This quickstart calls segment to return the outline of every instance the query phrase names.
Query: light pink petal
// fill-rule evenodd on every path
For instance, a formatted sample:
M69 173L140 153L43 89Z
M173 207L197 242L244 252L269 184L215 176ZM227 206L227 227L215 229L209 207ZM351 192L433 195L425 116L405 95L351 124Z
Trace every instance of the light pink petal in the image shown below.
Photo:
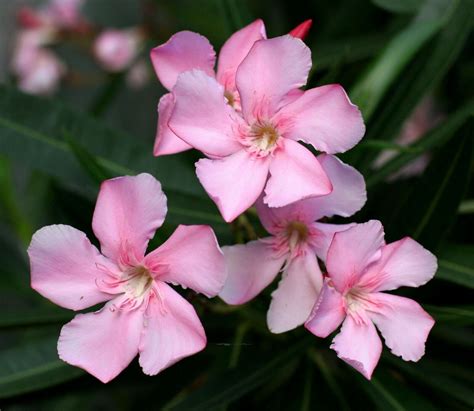
M331 183L318 161L316 157L312 155L310 151L295 141L284 139L283 146L275 151L270 166L270 172L271 176L265 188L265 193L264 202L271 207L281 207L306 198L317 196L326 195L330 193L332 189Z
M158 106L158 120L157 131L154 146L153 155L158 156L178 153L193 148L181 139L169 128L168 123L174 107L174 98L171 92L161 96Z
M379 308L374 312L369 313L370 317L380 331L385 341L386 345L390 348L392 353L400 357L406 361L417 361L425 354L425 344L429 333L435 322L431 316L414 300L384 293L376 293L369 295Z
M276 252L273 248L271 244L266 243L264 239L250 242L246 244L240 244L232 246L223 247L223 251L225 256L228 275L223 289L219 295L227 304L236 305L243 304L249 301L255 297L275 279L288 255Z
M31 286L42 295L60 306L75 310L80 310L110 299L111 295L101 292L96 285L96 280L103 279L106 275L100 267L114 269L111 262L101 255L98 251L90 242L84 233L72 227L64 225L53 225L42 228L34 234L28 250L31 269Z
M310 50L301 40L289 35L257 41L239 67L237 71L236 80L237 88L240 94L243 114L246 120L251 124L256 118L270 119L281 106L281 101L289 92L302 86L306 83L308 74L312 64Z
M203 35L188 31L182 31L175 34L164 44L154 48L150 54L153 66L158 77L163 86L169 90L173 88L179 75L184 72L189 70L196 69L202 70L210 76L214 76L214 66L216 58L214 49L207 39Z
M298 201L283 207L270 207L263 202L263 195L261 195L255 204L260 221L268 232L274 234L278 234L281 230L283 226L292 221L299 221L309 225L313 224L314 219L313 216L313 207L305 207L306 200Z
M216 204L223 217L226 222L230 222L253 205L262 192L266 182L268 173L270 157L262 158L256 158L251 156L244 150L242 150L226 158L213 160L204 159L199 160L196 164L196 171L199 179L206 191Z
M107 303L100 311L86 314L79 314L70 322L63 327L58 342L58 353L60 358L67 363L84 369L104 383L108 382L117 376L121 371L125 369L138 353L138 347L143 324L143 312L138 309L134 310L118 309L126 297L122 296Z
M224 44L220 50L217 71L217 80L228 90L235 90L235 78L237 69L241 62L247 55L254 43L259 40L267 38L266 37L265 25L261 19L258 19L234 33Z
M226 273L225 263L223 254L219 247L214 233L211 227L203 225L185 226L180 224L175 231L167 241L157 249L145 257L145 265L157 274L157 279L190 288L209 297L215 296L221 291L224 284Z
M337 353L338 357L353 367L365 377L370 380L373 372L379 360L382 349L382 344L374 325L369 319L364 323L356 323L351 316L347 316L344 322L340 333L335 337L331 346Z
M175 98L175 106L169 124L173 132L191 146L210 156L227 156L243 148L237 139L237 127L240 120L234 110L226 103L223 86L219 84L216 80L198 69L181 74L173 91Z
M361 139L365 132L365 126L360 112L357 107L351 103L344 90L340 85L328 85L308 90L297 100L281 109L274 119L285 137L303 141L314 146L317 150L328 153L337 153L344 152L355 146Z
M194 354L204 349L206 345L206 336L201 323L192 305L170 287L163 283L156 284L159 290L159 299L152 297L146 311L146 320L140 341L139 350L140 354L139 361L144 373L148 375L154 375L184 358Z
M162 225L167 212L166 197L161 188L161 184L150 174L143 173L136 176L130 176L120 177L104 181L101 186L94 213L92 225L95 234L101 244L102 253L117 262L125 251L130 255L140 259L144 255L149 241L154 235L156 229Z
M323 217L331 217L335 215L346 217L351 216L362 208L367 200L367 196L365 182L363 177L357 170L341 161L335 156L323 154L317 157L320 164L327 175L332 185L333 190L330 194L305 200L305 207L314 209L313 221L321 219Z
M383 291L396 289L402 286L418 287L428 282L433 277L437 270L437 260L435 256L411 238L407 237L384 246L381 251L381 258L368 271L360 281L373 291Z
M267 314L267 323L271 332L276 333L282 333L293 329L301 325L307 320L316 301L322 286L322 275L316 257L310 253L305 254L294 258L289 264L283 275L277 289L272 294L272 299L269 310Z
M359 224L344 231L336 233L328 250L326 264L328 274L333 282L335 287L339 292L343 293L349 288L358 283L361 275L369 264L380 258L381 252L381 248L384 244L384 233L383 228L380 222L376 220L372 220L366 223Z
M327 257L327 253L335 234L339 232L344 231L352 227L356 226L357 223L341 224L314 223L311 225L314 230L314 236L312 239L312 248L318 257L324 262L326 261Z
M305 328L318 337L325 338L337 329L341 324L346 316L342 294L329 285L327 280L322 288L318 299L312 310L311 314L305 324Z

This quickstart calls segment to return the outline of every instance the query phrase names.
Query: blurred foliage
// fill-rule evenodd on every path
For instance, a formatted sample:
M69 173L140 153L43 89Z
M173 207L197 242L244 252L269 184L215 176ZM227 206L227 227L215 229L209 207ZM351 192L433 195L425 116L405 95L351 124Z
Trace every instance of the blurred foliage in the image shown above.
M209 336L207 350L179 363L155 377L144 377L136 362L107 386L58 360L55 346L60 328L73 314L54 306L29 289L29 273L25 250L33 232L44 224L68 223L88 233L99 181L109 176L150 172L160 180L169 199L169 218L150 246L161 243L179 223L209 223L216 231L222 245L248 238L248 224L256 223L253 215L231 226L225 224L197 181L193 168L196 152L155 159L151 153L156 124L156 103L164 90L155 79L142 90L127 89L123 75L103 75L90 84L66 84L55 98L46 99L24 95L9 84L0 86L0 342L0 409L5 410L128 410L135 409L220 410L261 409L284 410L466 410L474 408L474 373L466 360L473 346L474 230L473 197L474 58L473 47L474 0L340 0L326 1L240 0L166 0L89 0L84 13L100 26L126 27L139 24L147 27L150 47L162 42L179 29L201 32L218 48L233 31L260 16L265 21L269 36L283 34L308 17L315 21L307 41L314 55L310 86L333 82L343 83L363 111L368 131L363 143L342 158L364 172L368 186L368 203L354 220L382 219L389 241L410 234L439 256L439 270L434 280L421 289L400 290L400 295L415 296L438 321L427 343L426 356L417 364L406 363L386 352L370 383L337 358L326 340L315 339L301 328L282 335L271 335L265 327L265 314L269 301L269 291L245 306L235 308L185 292L197 309ZM393 141L414 109L428 94L435 97L445 118L410 147L400 147ZM422 176L393 181L387 177L426 152L431 154L430 164ZM97 76L97 67L70 47L62 50L85 75ZM397 154L378 170L372 167L373 160L386 148L395 149Z

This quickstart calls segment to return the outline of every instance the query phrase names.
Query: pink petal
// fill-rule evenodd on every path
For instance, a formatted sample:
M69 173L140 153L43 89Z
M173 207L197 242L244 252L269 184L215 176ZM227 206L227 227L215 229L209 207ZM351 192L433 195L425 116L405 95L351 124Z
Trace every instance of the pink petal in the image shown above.
M275 151L270 166L270 172L271 176L265 188L265 193L264 202L271 207L281 207L300 200L311 197L325 195L329 194L332 189L331 183L318 161L305 147L291 140L285 139L283 142L283 146Z
M31 287L56 304L69 309L80 310L110 299L112 296L99 291L96 285L96 280L101 279L107 275L99 267L115 268L110 261L101 255L95 247L89 241L84 233L72 227L64 225L53 225L42 228L35 233L28 249L31 269Z
M281 106L281 102L287 93L304 85L311 67L311 53L309 49L301 40L289 35L257 41L239 67L237 71L236 80L237 88L240 94L243 114L246 120L251 123L258 118L271 118Z
M181 139L169 128L168 123L174 107L174 97L170 92L161 97L158 106L158 119L157 132L155 140L153 154L156 156L172 154L178 153L193 148Z
M287 257L285 254L280 255L273 249L272 245L264 242L264 241L253 241L246 244L240 244L232 246L223 247L223 251L225 256L228 275L223 289L219 295L227 304L236 305L243 304L249 301L255 297L274 280Z
M344 231L357 225L355 223L345 224L335 224L317 223L313 223L312 226L315 231L315 235L312 241L312 248L316 254L321 260L325 262L327 258L327 254L330 246L335 234L339 232Z
M144 373L148 375L154 375L184 358L194 354L204 349L206 345L206 336L201 323L192 305L170 287L163 283L157 285L159 292L159 301L155 296L151 299L146 311L146 320L140 342L139 348L140 356L139 361Z
M144 256L149 240L154 236L156 229L162 225L167 212L166 197L161 188L161 184L151 175L144 173L135 176L120 177L104 181L101 186L94 213L92 226L95 234L101 244L102 253L112 259L118 262L124 251L139 259Z
M383 336L386 344L391 350L391 352L406 361L417 361L425 354L425 344L429 333L435 322L431 316L416 302L410 299L384 293L375 293L370 295L380 308L375 312L370 312L369 315Z
M235 112L225 101L223 87L213 78L198 69L181 74L173 91L175 98L175 106L169 124L173 132L191 146L210 156L227 156L243 148L237 139L236 128L240 120Z
M361 281L366 284L373 291L383 291L396 289L402 286L417 287L423 285L432 279L437 270L437 260L435 256L411 238L405 236L405 238L384 246L381 251L382 252L380 260L370 268Z
M125 369L138 353L138 347L143 326L143 314L141 310L127 310L118 308L126 297L122 296L109 302L98 312L77 315L74 319L63 327L58 342L58 353L60 358L67 363L84 369L104 383L108 382L117 376L121 371Z
M311 314L305 324L305 328L318 337L325 338L333 332L340 326L346 315L342 295L329 285L327 280L322 288L322 289L318 299L312 310Z
M169 239L157 249L145 257L145 265L157 275L157 279L190 288L209 297L217 295L222 289L226 275L225 261L212 228L208 226L200 225L189 226L179 225Z
M310 253L306 253L305 255L296 257L289 263L288 267L285 271L277 289L272 294L272 299L269 310L267 314L267 323L271 332L276 333L282 333L293 329L301 325L307 320L316 301L322 286L322 275L316 257Z
M274 120L280 127L285 137L303 141L314 146L317 150L328 153L335 153L344 152L355 146L361 139L365 132L365 126L360 112L357 107L351 103L344 90L340 85L328 85L308 90L297 100L281 109Z
M153 66L158 77L163 86L169 90L173 88L179 75L184 72L189 70L196 69L202 70L210 76L214 76L215 52L212 46L205 37L196 33L188 31L182 31L175 34L164 44L154 48L150 54Z
M335 337L331 346L337 353L338 357L353 367L368 379L370 380L373 372L379 360L382 349L382 344L380 339L372 322L368 320L364 323L356 323L351 316L347 316L344 322L340 333Z
M357 170L341 161L335 156L323 154L317 157L320 164L332 184L333 190L330 194L305 200L305 207L312 208L314 213L313 221L318 220L324 217L331 217L335 215L346 217L353 215L363 207L367 199L367 195L364 178Z
M384 244L384 235L383 228L380 222L376 220L372 220L366 223L359 224L344 231L335 234L328 251L326 265L328 273L336 288L339 292L344 293L349 288L358 283L361 275L369 264L380 258L381 248Z
M253 205L262 192L266 182L268 173L270 156L263 158L259 158L253 157L244 150L242 150L226 158L214 160L204 159L199 160L196 164L196 169L197 175L201 183L209 195L217 205L225 221L230 222Z
M247 55L254 43L259 40L267 38L266 37L265 25L261 19L258 19L233 34L223 45L219 54L219 57L217 73L217 80L228 90L235 90L235 78L237 69L241 62Z

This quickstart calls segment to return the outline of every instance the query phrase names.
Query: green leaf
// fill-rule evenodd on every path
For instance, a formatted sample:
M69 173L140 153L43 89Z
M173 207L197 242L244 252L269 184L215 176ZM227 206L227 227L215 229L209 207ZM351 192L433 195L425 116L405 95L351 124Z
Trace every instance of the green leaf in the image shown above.
M388 177L393 173L417 158L420 154L441 146L449 142L456 134L460 127L464 125L466 121L474 115L474 101L470 101L464 105L454 113L449 116L446 120L437 127L431 130L410 146L404 148L413 150L402 152L393 158L367 178L366 183L368 188L372 188ZM377 140L366 140L364 143L368 146L372 146Z
M148 145L127 135L112 129L95 119L72 110L56 102L23 94L18 91L4 86L0 86L0 152L15 162L44 172L58 179L65 187L93 199L97 193L96 185L90 178L92 172L97 181L102 173L110 176L133 175L143 172L151 173L162 182L163 188L169 199L169 213L174 214L174 193L178 196L179 205L176 214L180 216L187 215L192 218L197 214L208 224L219 224L223 228L228 227L220 217L214 204L206 196L195 175L194 169L183 155L154 158L152 154L152 143ZM73 148L61 138L65 129L74 140ZM185 196L187 201L182 201Z
M98 163L95 157L90 154L86 149L77 142L75 140L66 130L64 133L65 139L71 150L74 154L86 173L90 176L92 180L99 184L103 181L112 177L105 169L105 168Z
M442 393L456 399L472 408L474 405L474 394L471 388L474 381L472 373L469 369L445 362L425 360L416 364L405 362L391 355L383 355L384 360L390 363L405 373L417 383L430 387L431 390Z
M403 69L412 59L418 51L442 26L442 18L436 20L413 23L403 30L396 36L392 39L366 73L355 85L349 93L354 103L358 105L363 114L365 121L369 120L377 106L388 89Z
M59 359L56 348L58 338L35 341L25 345L5 350L0 352L0 398L5 398L37 390L56 385L75 378L83 374L82 370L70 366Z
M470 325L474 323L474 306L470 305L463 306L447 307L425 305L426 310L435 318L437 322L447 323L461 325Z
M372 0L373 3L379 7L391 12L400 13L409 13L416 12L420 8L424 1L425 0Z
M312 338L306 338L278 355L273 355L271 360L266 359L245 364L241 364L238 369L233 369L223 373L210 377L200 388L189 394L182 402L168 404L164 409L182 410L207 411L219 409L229 404L266 383L288 365L288 362L296 360L303 351L313 341Z
M61 309L52 308L44 309L35 307L34 309L26 311L24 309L20 311L17 309L11 312L3 313L0 319L0 328L8 328L17 327L34 326L58 323L64 323L69 322L73 316L72 312Z
M435 278L448 281L471 288L474 288L474 245L460 245L450 244L441 247L438 256L438 270Z
M414 185L411 194L394 215L396 216L390 221L393 226L389 233L396 239L404 235L409 235L430 249L435 250L454 222L457 216L457 211L466 191L469 182L473 159L473 145L472 124L468 123L465 128L459 130L459 137L455 139L438 151L437 155L430 163L422 178Z
M402 74L399 81L391 88L389 98L385 99L381 109L368 129L366 139L378 139L393 140L400 130L404 122L427 93L435 87L445 75L456 60L461 52L471 30L474 19L474 0L448 1L449 10L445 12L443 18L446 19L446 23L440 32L418 55ZM434 15L439 15L438 9ZM435 8L437 2L433 2Z

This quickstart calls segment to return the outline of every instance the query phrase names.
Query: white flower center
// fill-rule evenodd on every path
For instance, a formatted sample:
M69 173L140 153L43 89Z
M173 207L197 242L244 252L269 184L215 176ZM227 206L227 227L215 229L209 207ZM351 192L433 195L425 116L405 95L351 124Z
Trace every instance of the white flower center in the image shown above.
M290 249L292 251L299 245L307 240L309 235L309 231L307 225L299 221L292 221L287 225L286 230L286 235Z
M149 291L152 286L154 280L147 268L139 266L129 268L124 274L127 280L125 287L126 292L130 294L134 298L141 298Z
M268 122L256 122L251 126L250 131L248 137L249 146L250 150L260 156L265 156L272 153L274 149L278 146L278 142L280 138L279 133L275 126Z

